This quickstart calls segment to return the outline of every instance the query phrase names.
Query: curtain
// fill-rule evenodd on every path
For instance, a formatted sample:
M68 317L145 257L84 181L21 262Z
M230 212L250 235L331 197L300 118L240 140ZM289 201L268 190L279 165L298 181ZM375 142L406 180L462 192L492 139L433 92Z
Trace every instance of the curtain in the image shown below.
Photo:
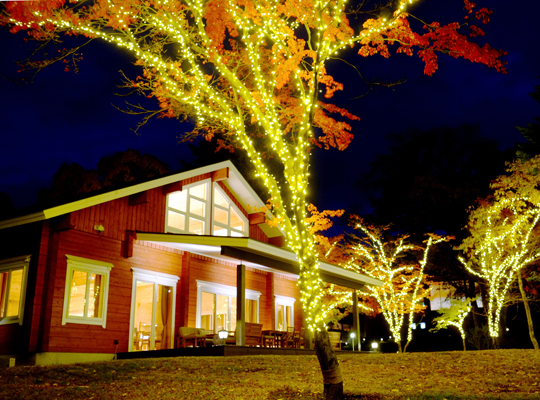
M170 348L170 336L171 332L172 313L169 311L172 310L172 288L167 286L160 285L161 287L161 317L163 325L161 336L161 349Z

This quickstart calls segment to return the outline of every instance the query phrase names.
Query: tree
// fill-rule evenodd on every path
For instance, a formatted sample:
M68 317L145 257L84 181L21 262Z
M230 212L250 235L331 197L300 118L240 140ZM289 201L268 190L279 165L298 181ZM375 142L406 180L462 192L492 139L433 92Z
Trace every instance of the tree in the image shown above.
M343 389L340 366L330 346L321 311L321 282L314 247L314 240L305 221L307 217L307 194L311 151L314 146L344 150L353 138L348 120L358 120L357 116L326 101L344 86L327 73L328 61L347 48L360 44L359 54L365 57L378 53L385 57L390 55L388 45L396 44L398 53L413 55L415 48L425 64L424 72L431 76L437 69L437 52L481 63L504 72L503 52L492 49L489 45L480 46L468 39L484 34L472 19L487 23L491 12L484 8L474 12L474 4L465 0L467 25L419 22L427 32L423 34L414 33L407 18L406 6L413 1L390 1L387 6L356 10L364 26L352 28L347 17L344 0L229 0L145 0L117 0L67 3L63 0L48 1L6 3L2 22L10 26L13 33L25 29L34 38L41 41L54 41L62 34L78 35L90 39L104 40L128 52L143 69L142 75L126 83L130 88L159 102L159 109L149 112L148 116L180 118L193 117L196 125L187 139L200 135L210 138L220 134L220 146L238 146L246 151L258 176L264 183L272 198L274 217L286 235L289 247L296 253L300 266L299 285L308 328L315 332L315 347L322 371L326 398L340 397ZM265 157L276 160L281 168L279 175L269 173ZM32 65L39 68L54 61L36 62ZM387 17L371 18L388 9ZM459 29L468 29L469 36L458 33ZM75 53L72 48L56 58ZM134 112L143 112L135 105Z
M360 235L351 235L351 247L346 250L349 259L344 268L364 273L373 278L381 280L384 284L380 287L372 286L366 287L366 293L376 300L388 324L393 337L398 345L399 352L405 352L412 338L412 326L414 314L424 312L423 299L429 296L429 280L425 273L429 253L432 246L448 239L433 234L429 234L425 245L421 246L407 243L407 235L394 238L386 232L390 227L367 226L360 218L355 217L352 224ZM407 319L407 340L404 348L402 348L402 329Z
M459 330L463 344L463 350L466 351L466 336L464 326L465 319L469 314L472 308L473 307L469 304L476 299L467 298L466 300L453 298L449 308L442 308L438 311L441 315L433 319L433 322L437 324L434 328L430 329L430 332L436 332L442 329L446 329L450 326L454 326Z
M50 188L40 190L39 200L42 205L49 206L64 202L72 201L88 193L93 193L106 188L118 188L147 180L168 172L168 166L150 154L141 155L139 151L129 149L124 152L118 152L111 156L102 157L98 163L97 170L88 170L76 163L63 163L55 174Z
M519 143L517 146L517 150L516 155L520 160L525 161L530 159L535 156L540 154L540 117L534 118L536 122L527 124L527 127L517 127L518 130L528 142L526 143ZM540 103L540 86L535 86L535 92L530 94L532 98L536 101Z
M519 277L518 284L521 284L520 271L540 258L540 180L538 174L540 166L540 155L525 162L518 160L508 165L507 174L499 176L490 186L493 191L493 196L486 199L470 212L468 227L469 235L457 249L462 250L466 257L458 257L467 270L488 285L488 302L487 306L489 330L494 346L499 336L501 310L505 302L512 284ZM538 345L534 336L530 311L527 311L529 330L534 346L538 350ZM528 304L524 291L522 293L525 308L528 310Z

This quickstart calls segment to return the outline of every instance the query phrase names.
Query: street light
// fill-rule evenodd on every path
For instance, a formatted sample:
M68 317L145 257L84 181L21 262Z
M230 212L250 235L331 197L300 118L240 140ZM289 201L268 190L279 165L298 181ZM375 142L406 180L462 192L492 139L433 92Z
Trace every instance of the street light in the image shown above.
M350 337L352 340L352 350L354 353L354 343L355 333L353 332L350 333Z

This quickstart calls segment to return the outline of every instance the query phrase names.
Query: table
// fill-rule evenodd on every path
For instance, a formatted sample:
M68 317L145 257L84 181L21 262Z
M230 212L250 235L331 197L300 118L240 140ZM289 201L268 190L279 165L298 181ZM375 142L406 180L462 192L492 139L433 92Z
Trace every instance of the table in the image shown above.
M271 347L281 347L283 337L288 333L285 331L278 330L272 329L268 329L266 330L262 330L263 338L263 339L267 336L271 336L272 338L273 343L272 343ZM266 341L266 340L262 340L264 345Z

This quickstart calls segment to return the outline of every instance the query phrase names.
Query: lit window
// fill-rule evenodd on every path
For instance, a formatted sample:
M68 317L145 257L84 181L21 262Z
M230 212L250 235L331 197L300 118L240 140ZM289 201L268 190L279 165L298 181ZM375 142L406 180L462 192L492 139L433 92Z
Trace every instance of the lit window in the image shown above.
M286 331L289 326L294 326L294 304L296 300L293 298L283 296L275 295L275 310L276 314L275 316L276 330Z
M247 219L240 211L236 205L232 202L221 188L217 185L214 186L213 207L213 234L219 236L229 236L240 237L247 236L247 231L248 223Z
M114 265L109 263L87 259L66 254L67 262L66 281L62 325L69 323L74 323L96 325L101 325L104 329L106 326L106 320L110 271Z
M209 222L208 201L209 203L208 189L209 181L202 183L198 182L194 184L188 185L181 191L174 192L167 195L167 214L166 229L168 232L197 234L207 234L206 230Z
M198 290L197 295L197 327L214 332L222 330L233 331L236 329L237 314L237 293L235 287L201 281L197 281ZM259 318L258 312L260 292L246 289L246 310L245 312L246 322L257 323Z
M1 260L0 263L0 325L14 323L18 323L22 325L24 309L26 286L30 256L24 256Z

